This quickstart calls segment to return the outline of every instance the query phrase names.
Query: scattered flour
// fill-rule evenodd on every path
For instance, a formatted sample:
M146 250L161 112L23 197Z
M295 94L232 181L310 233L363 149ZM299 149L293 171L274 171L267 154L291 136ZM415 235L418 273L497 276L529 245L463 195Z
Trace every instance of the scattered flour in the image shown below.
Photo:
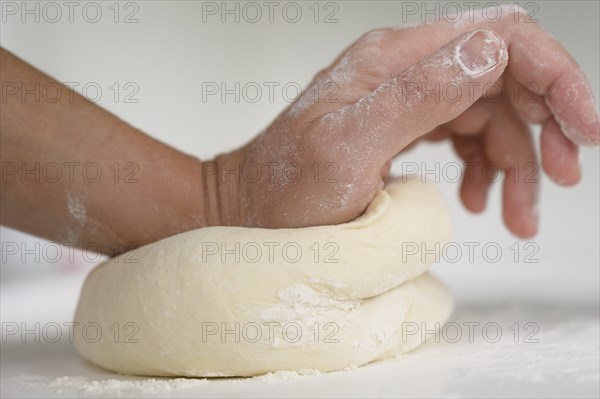
M298 323L302 331L312 331L317 322L326 327L328 321L336 319L338 328L350 322L355 314L364 304L366 300L340 300L331 296L331 292L318 290L303 284L292 284L278 293L279 303L263 310L260 314L263 321L269 321L288 322ZM384 324L379 327L377 331L361 340L352 342L353 349L367 350L375 355L396 345L399 334L396 327ZM282 339L287 332L278 325L275 329L275 334L271 345L277 347L283 344L289 345L291 341ZM315 340L313 334L307 333L298 338L294 345L303 346L314 344ZM310 282L322 283L321 279L313 277ZM342 317L333 317L332 313L342 313ZM398 304L399 310L403 306L409 306L406 304ZM400 281L405 281L405 276L401 276Z
M209 379L187 378L164 379L156 378L151 378L135 380L121 380L115 379L97 380L93 380L83 377L76 377L62 376L45 385L46 388L54 389L56 393L62 393L66 390L76 390L81 396L96 396L100 395L123 396L127 394L144 394L148 395L159 394L181 390L195 388L205 385L209 383ZM306 376L317 375L322 375L320 371L313 369L305 369L297 372L293 371L279 371L258 376L247 379L228 379L228 381L235 381L240 382L245 380L263 383L289 382L298 380Z
M296 381L306 376L313 375L320 375L323 373L318 370L312 369L305 369L297 372L295 371L288 371L284 370L265 374L260 376L253 377L252 380L262 382L260 383L285 382Z
M270 345L277 347L283 344L289 345L290 341L283 338L291 333L284 328L290 322L296 323L302 329L299 331L311 331L317 322L323 325L332 320L338 320L337 327L341 328L344 323L352 317L353 312L361 308L364 300L340 300L332 297L330 292L317 290L307 285L298 283L289 286L279 291L278 296L279 302L273 306L263 309L259 314L264 321L270 321L285 322L280 326L276 326L274 338ZM297 346L303 346L315 343L314 338L311 334L301 334L293 344Z
M303 284L298 283L289 286L278 293L279 303L269 308L264 309L261 313L261 317L266 321L295 321L307 325L318 321L324 316L329 315L333 312L350 312L360 307L362 300L343 300L335 299L326 292L322 292Z
M73 220L63 226L65 238L66 241L78 241L80 236L88 221L85 203L86 198L85 195L78 195L69 191L67 194L67 209Z
M330 296L325 292L318 291L313 288L303 284L298 283L281 290L278 294L279 299L279 303L274 306L264 309L261 313L262 319L266 321L294 321L307 325L317 321L323 316L337 311L348 312L360 307L362 301L358 300L339 300Z
M75 194L71 192L67 192L67 202L68 210L71 216L82 226L87 222L87 218L86 207L84 202L84 198Z
M115 379L99 380L89 380L83 377L75 377L63 376L56 379L47 385L50 388L58 389L57 393L62 393L62 389L75 389L84 396L107 395L121 396L125 393L131 393L154 394L197 387L207 383L207 379L191 379L187 378L165 379L158 379L152 378L140 380L119 380Z

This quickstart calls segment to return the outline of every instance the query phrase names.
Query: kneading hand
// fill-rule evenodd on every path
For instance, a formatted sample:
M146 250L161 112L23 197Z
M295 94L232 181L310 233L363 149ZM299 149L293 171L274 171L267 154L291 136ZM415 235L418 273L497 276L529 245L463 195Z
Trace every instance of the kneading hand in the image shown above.
M441 22L400 29L381 29L367 33L342 53L330 66L319 72L300 98L287 109L261 134L240 150L216 158L215 163L223 171L253 165L252 178L219 174L220 219L223 224L268 227L297 227L345 222L361 214L385 181L392 158L420 139L451 139L459 155L467 162L461 189L462 201L470 211L483 211L490 182L489 163L503 170L503 212L505 224L519 237L531 237L537 230L538 169L532 136L527 123L542 123L541 149L543 170L558 184L573 185L579 181L578 146L599 144L598 116L590 88L580 67L560 44L522 14L517 23L513 12L496 23L476 21L458 24ZM257 174L255 165L264 169Z

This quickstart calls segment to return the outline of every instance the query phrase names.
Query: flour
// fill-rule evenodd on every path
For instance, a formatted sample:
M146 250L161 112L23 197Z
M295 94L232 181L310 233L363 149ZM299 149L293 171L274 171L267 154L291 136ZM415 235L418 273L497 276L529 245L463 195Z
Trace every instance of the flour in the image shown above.
M279 291L278 296L279 302L275 305L261 311L260 316L266 322L277 322L282 324L275 326L275 336L270 346L277 347L289 344L290 334L295 334L285 328L293 322L300 327L301 335L295 345L304 346L315 344L314 336L309 332L327 325L333 320L338 320L337 329L347 324L349 319L354 311L359 309L364 300L338 300L331 296L332 292L319 291L304 284L294 284Z
M311 327L320 322L323 323L332 320L333 314L337 314L336 318L339 318L341 312L342 317L347 317L354 311L361 307L363 300L339 300L334 298L327 293L316 290L306 285L298 283L289 286L279 291L278 296L279 302L272 306L261 311L260 315L263 320L268 322L272 321L283 322L296 322L302 329L302 331L309 331ZM311 342L310 337L306 334L298 342L298 344L307 344ZM281 340L276 338L273 343L274 346L281 344Z
M160 394L201 387L211 384L209 379L186 378L164 379L151 378L134 380L122 380L116 379L94 380L77 376L61 376L46 384L44 388L51 389L60 394L68 390L76 390L81 396L96 396L100 395L123 396L127 394L142 394L149 395ZM278 371L247 379L227 379L228 384L239 384L245 381L266 384L281 382L292 382L309 376L322 375L320 371L313 369L305 369L297 371Z
M396 342L394 338L398 332L389 326L382 325L379 330L370 336L364 339L360 340L353 341L352 344L353 349L358 350L366 350L375 355L382 352L382 350L386 348L390 348Z
M545 98L545 102L551 111L562 132L572 141L576 144L586 146L591 146L597 144L597 139L583 134L581 125L593 125L598 119L598 114L596 110L577 110L578 114L579 126L574 126L565 119L564 115L571 111L568 107L583 97L593 98L593 93L590 85L583 72L580 69L579 80L575 82L566 90L558 92L556 88L552 88ZM559 106L554 98L561 98L564 106Z
M71 217L72 218L71 223L66 224L62 227L64 228L65 241L78 241L81 234L88 221L85 203L85 196L76 194L69 191L67 194L67 210Z
M295 381L301 379L306 376L313 375L319 375L323 374L319 371L314 369L303 369L305 370L294 371L290 371L284 370L265 374L260 376L254 377L250 380L257 381L263 383L286 382Z
M318 323L324 324L331 319L333 313L343 313L342 319L345 325L352 317L352 313L360 309L364 302L369 300L338 300L324 292L318 291L304 284L294 284L278 292L278 297L280 302L274 306L263 310L260 315L264 321L293 322L297 323L303 331L310 331ZM374 355L396 344L397 329L384 323L378 329L375 333L360 340L353 341L351 345L354 349L366 351ZM285 332L276 327L277 335L272 343L275 348L285 343L278 337ZM298 341L298 345L308 345L314 342L312 335L308 334ZM321 282L318 278L313 278L312 281ZM399 303L399 308L403 305Z
M56 379L47 385L48 388L58 388L57 393L63 393L62 389L66 388L75 389L84 396L109 395L121 396L125 393L134 393L153 394L197 387L207 383L207 379L189 379L185 378L167 379L155 379L155 378L136 380L120 380L116 379L98 380L88 380L83 377L75 377L63 376Z
M71 192L67 192L67 204L68 210L70 214L81 226L85 225L87 219L86 208L82 197L75 194Z

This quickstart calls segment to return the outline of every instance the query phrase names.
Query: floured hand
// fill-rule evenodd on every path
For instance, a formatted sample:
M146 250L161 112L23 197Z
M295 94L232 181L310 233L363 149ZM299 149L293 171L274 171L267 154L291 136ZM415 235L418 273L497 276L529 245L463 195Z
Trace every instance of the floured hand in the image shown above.
M542 124L542 165L547 174L559 184L572 185L579 181L578 145L597 145L599 141L598 117L591 91L582 71L565 49L523 14L511 12L496 23L481 21L458 23L441 22L400 29L381 29L367 33L342 53L330 66L319 72L302 96L279 116L262 134L240 150L216 158L216 165L232 170L235 166L262 165L262 178L237 180L219 173L220 219L223 224L268 227L296 227L338 223L350 220L361 214L382 185L388 173L392 158L420 139L451 139L458 153L468 164L461 190L462 201L469 210L477 212L484 209L490 180L483 171L491 163L504 172L503 211L505 223L514 234L523 237L533 236L537 230L538 169L534 146L527 122Z

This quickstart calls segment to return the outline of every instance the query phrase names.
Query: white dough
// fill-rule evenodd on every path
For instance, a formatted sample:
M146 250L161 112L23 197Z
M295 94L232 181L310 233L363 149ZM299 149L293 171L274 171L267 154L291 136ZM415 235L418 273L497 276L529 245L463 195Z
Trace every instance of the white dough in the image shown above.
M97 267L88 277L84 285L75 318L80 332L75 334L75 346L83 357L102 367L125 374L161 376L250 376L281 370L304 371L308 370L331 371L364 364L408 351L422 342L421 334L403 334L403 328L409 323L427 323L428 330L448 319L452 309L451 297L444 287L425 272L434 260L433 250L452 238L448 212L436 187L417 178L395 179L375 197L365 213L354 221L340 225L290 229L268 229L229 227L211 227L183 233L146 246ZM103 335L95 337L100 328Z

